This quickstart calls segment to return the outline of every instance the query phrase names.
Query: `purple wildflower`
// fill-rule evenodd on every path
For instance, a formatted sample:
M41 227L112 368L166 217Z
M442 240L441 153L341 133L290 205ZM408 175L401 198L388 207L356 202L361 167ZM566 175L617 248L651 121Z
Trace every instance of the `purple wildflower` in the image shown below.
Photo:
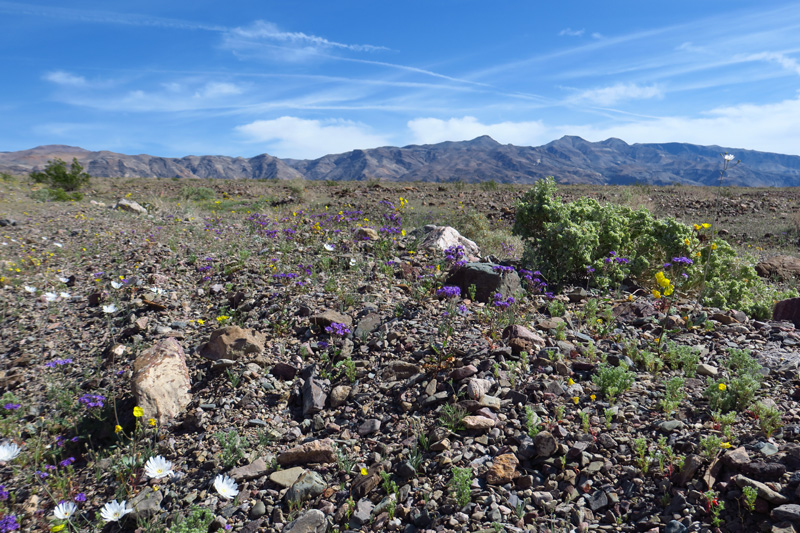
M65 468L69 466L76 461L74 457L68 457L68 458L60 462L59 465L63 468Z
M346 325L342 323L333 322L331 325L326 327L325 330L329 334L342 337L350 333L350 329Z
M455 298L461 295L461 289L457 286L444 286L436 291L436 295L441 297L450 298Z
M79 493L74 497L74 501L79 502L85 502L87 498L86 497L85 493L81 493L83 492Z
M88 408L102 408L104 405L105 397L101 395L91 394L85 394L78 399L83 404Z
M16 516L8 514L4 516L0 520L0 533L5 533L17 530L19 530L20 526L17 521Z
M19 409L22 405L18 403L8 403L4 405L4 409L11 411Z
M4 485L0 485L0 500L4 500L2 501L8 500L8 499L10 495L9 491L6 491Z

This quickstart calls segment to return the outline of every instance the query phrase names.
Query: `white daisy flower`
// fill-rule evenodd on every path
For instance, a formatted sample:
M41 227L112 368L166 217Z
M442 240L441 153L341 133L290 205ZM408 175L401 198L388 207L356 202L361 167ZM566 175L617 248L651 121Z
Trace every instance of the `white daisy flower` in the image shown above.
M726 161L730 161L734 159L734 155L732 154L726 154L725 153L724 158Z
M327 243L325 244L324 245L324 249L330 252L334 251L335 250L335 246L332 244Z
M32 294L37 292L37 288L35 287L25 285L24 287L23 285L24 290L29 293L33 293Z
M102 309L104 313L109 314L116 312L118 309L114 303L110 303L112 304L102 306Z
M124 500L119 504L116 499L113 501L106 503L101 510L101 516L106 523L118 521L127 514L133 511L133 509L127 508L126 503Z
M49 302L53 302L57 300L58 299L58 295L56 293L52 292L45 292L44 297L45 301Z
M159 479L168 476L173 476L172 463L159 455L159 456L152 457L145 463L145 472L148 477L155 479Z
M65 283L69 282L70 278L66 277L59 277L59 281L63 282L61 283Z
M71 298L71 294L67 292L59 292L59 296L64 299L69 299Z
M122 283L113 280L111 281L111 285L114 289L118 289L122 287Z
M72 502L65 501L58 504L54 510L54 514L57 519L62 520L67 520L75 513L77 509L77 505Z
M62 244L58 242L53 242L54 246L56 246L60 248L64 246Z
M214 481L214 486L217 491L223 498L230 499L234 498L239 493L238 486L232 478L226 475L217 475Z
M21 450L15 443L5 442L7 443L0 444L0 462L5 462L10 461L16 458L19 454Z

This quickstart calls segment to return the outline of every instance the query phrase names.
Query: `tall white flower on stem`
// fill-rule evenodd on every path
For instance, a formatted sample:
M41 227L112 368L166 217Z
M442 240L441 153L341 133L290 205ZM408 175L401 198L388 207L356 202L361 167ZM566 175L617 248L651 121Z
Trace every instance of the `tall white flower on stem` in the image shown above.
M238 486L232 478L226 475L217 475L214 481L214 486L217 491L223 498L230 499L234 498L239 493Z
M65 501L58 504L54 510L54 515L57 519L62 520L67 520L75 513L77 509L77 505L72 502Z
M124 499L120 504L116 499L113 501L106 503L101 510L101 516L106 523L118 521L127 514L133 511L133 509L128 508Z
M172 463L159 455L159 456L152 457L145 463L145 472L147 476L154 479L158 479L169 476L173 476Z
M724 159L727 161L731 161L733 160L735 156L732 154L724 154Z

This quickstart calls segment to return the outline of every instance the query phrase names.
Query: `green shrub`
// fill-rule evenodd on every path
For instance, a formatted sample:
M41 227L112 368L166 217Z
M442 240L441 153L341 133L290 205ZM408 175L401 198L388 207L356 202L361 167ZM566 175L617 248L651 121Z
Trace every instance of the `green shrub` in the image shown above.
M758 362L746 350L730 349L728 360L726 364L727 370L722 376L715 379L710 377L707 380L707 387L704 395L709 401L709 406L712 411L720 411L724 413L735 410L743 410L751 406L760 388L763 379Z
M599 366L596 374L592 377L592 381L599 387L603 396L613 403L615 398L629 389L632 385L635 378L635 374L627 369L626 364L622 363L615 367L607 364L603 364Z
M189 515L185 520L176 519L168 531L168 533L206 533L210 524L213 520L214 514L209 510L193 505Z
M216 197L216 193L211 188L203 187L186 186L181 189L179 196L180 198L185 200L202 201L212 200Z
M76 191L72 192L68 192L60 188L44 188L33 192L31 196L33 199L44 202L65 201L80 201L84 196L79 192Z
M525 240L523 263L540 271L552 286L573 282L587 282L601 288L616 287L629 276L641 284L654 287L654 275L664 269L663 265L674 257L690 257L694 263L681 269L689 276L684 279L678 272L666 273L681 285L677 288L684 293L697 295L703 287L703 271L711 253L704 293L710 297L704 303L718 307L733 307L757 318L768 318L775 299L796 295L796 291L780 293L758 277L752 266L738 256L733 248L722 239L716 239L713 252L709 243L701 243L694 229L671 218L657 219L646 209L635 210L614 204L602 205L594 199L582 197L568 204L556 197L556 184L552 178L537 181L518 204L513 232ZM611 252L629 262L607 261Z
M52 188L64 191L76 191L89 182L90 175L83 171L83 168L74 157L69 170L67 170L67 163L57 158L48 162L43 171L37 171L30 173L30 177L37 183L46 183Z

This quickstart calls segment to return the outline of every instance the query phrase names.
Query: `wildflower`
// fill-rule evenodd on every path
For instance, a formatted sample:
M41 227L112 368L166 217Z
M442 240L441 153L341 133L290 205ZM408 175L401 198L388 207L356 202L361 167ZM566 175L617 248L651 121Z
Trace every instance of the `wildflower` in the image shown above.
M718 385L718 389L721 391L725 391L727 389L727 385L725 383L721 383Z
M76 503L68 502L60 502L54 510L54 514L57 519L62 520L67 520L74 514L77 509Z
M704 229L710 228L711 226L711 224L709 223L703 223L702 226Z
M732 446L730 442L724 442L720 444L720 447L726 449L731 448Z
M661 293L657 290L654 289L651 291L653 295L656 299L660 299L661 297Z
M117 306L113 303L110 303L112 304L102 306L102 309L105 314L110 314L114 313L118 310Z
M148 419L148 423L151 427L155 427L157 424L156 420L154 418L150 418Z
M724 158L727 161L731 161L734 159L734 155L732 154L726 154L725 153Z
M204 325L205 321L206 320L201 319L197 319L197 323L200 325Z
M14 531L19 529L20 527L15 516L10 514L7 514L0 519L0 532L2 533Z
M233 479L226 475L217 475L214 481L214 486L217 491L223 498L230 499L234 497L239 493L238 486Z
M126 501L124 500L118 504L117 500L114 500L105 504L101 511L101 515L106 523L118 521L127 514L133 511L133 509L127 508Z
M577 405L579 402L579 397L577 396L575 396L571 398L573 402L573 403Z
M332 322L330 326L325 327L326 332L332 335L336 335L342 337L350 333L350 329L346 325L342 323Z
M590 397L591 400L594 401L596 400L596 396L595 394L591 394Z
M36 292L37 292L37 288L35 287L25 285L24 287L23 287L25 291L32 294Z
M44 294L45 301L48 302L53 302L57 300L58 299L58 295L56 293L52 292L48 292Z
M56 525L51 526L50 531L54 533L56 533L62 530L66 527L64 523Z
M86 501L86 497L85 493L78 493L74 498L75 501L80 502L84 502Z
M226 315L221 315L216 318L217 321L221 323L229 319L231 317Z
M5 490L5 486L4 485L0 485L0 501L7 501L10 495L10 492Z
M119 433L122 432L123 428L119 425L115 425L114 431L115 433Z
M136 405L133 409L133 413L134 417L139 418L143 416L143 411L141 407L137 406Z
M568 381L568 385L570 385L570 386L575 384L575 381L571 378L569 378Z
M361 475L364 476L368 475L368 472L366 468L362 467L360 471Z
M456 286L444 286L436 291L436 295L447 298L455 298L461 295L461 291L460 287Z
M15 443L11 442L12 443L7 442L0 445L0 462L5 462L10 461L16 458L19 454L21 450Z
M79 402L83 404L88 408L102 408L104 405L105 397L101 395L91 394L85 394L79 398Z
M323 246L325 250L331 252L335 250L335 245L328 243L327 243Z
M59 465L63 468L65 468L69 466L76 461L74 457L68 457L68 458L60 462Z
M686 246L690 246L691 243L689 239L687 237L685 240L684 238L684 243Z
M8 403L4 405L4 409L5 409L10 411L19 409L22 405L18 403Z
M717 245L716 243L712 243L711 246L711 250L715 250L717 249Z
M145 463L145 472L147 476L154 479L158 479L169 476L170 477L174 475L172 468L172 463L159 455L159 456L152 457Z

